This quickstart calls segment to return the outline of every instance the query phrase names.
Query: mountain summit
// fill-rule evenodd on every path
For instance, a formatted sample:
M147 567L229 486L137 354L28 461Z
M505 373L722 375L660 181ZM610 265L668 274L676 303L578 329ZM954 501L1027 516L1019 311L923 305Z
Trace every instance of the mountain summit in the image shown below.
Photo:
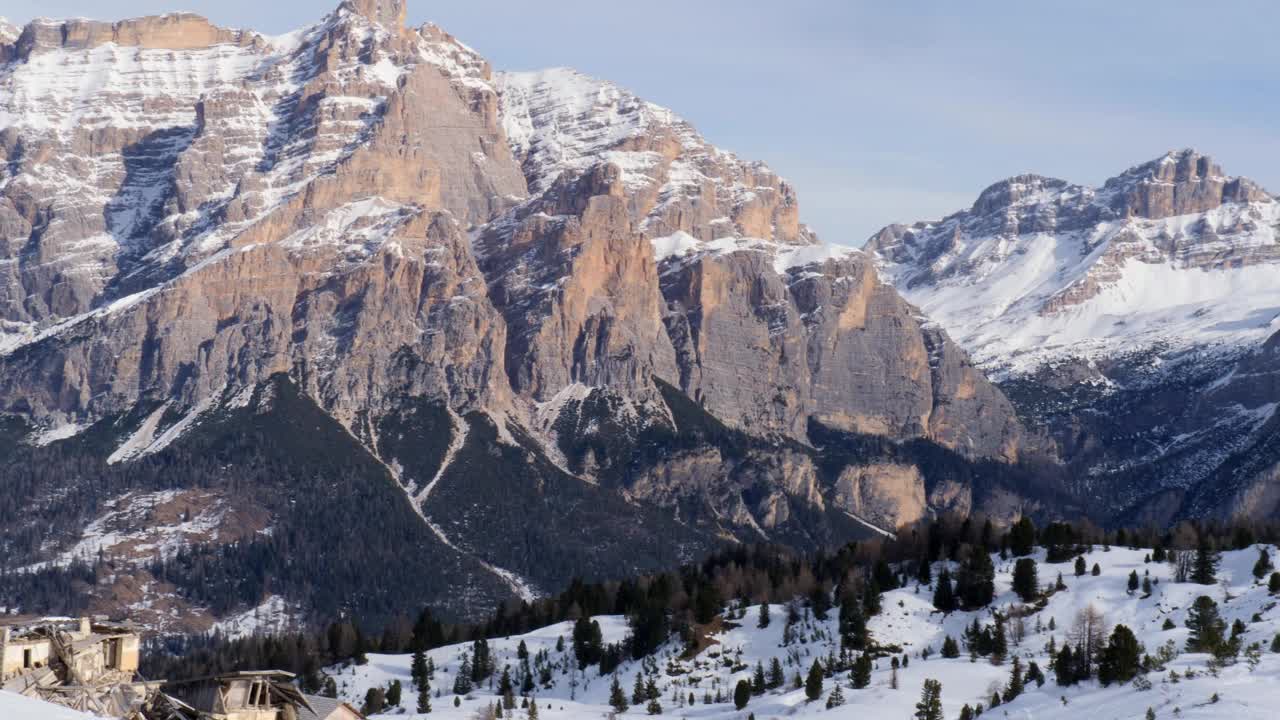
M16 490L3 507L5 569L61 568L58 582L84 581L75 568L111 561L114 584L76 594L111 610L112 598L135 597L138 608L185 602L184 617L221 616L257 603L324 616L352 601L374 616L426 599L475 615L509 594L526 597L581 575L604 577L683 562L724 541L767 540L810 548L882 531L950 509L1008 516L1045 498L1018 462L1040 455L1042 441L1024 431L1010 404L952 341L878 278L869 255L820 243L800 221L795 189L766 167L715 147L671 111L572 70L495 74L483 57L434 25L405 29L402 1L348 0L316 24L278 37L228 30L186 13L118 22L36 20L0 47L0 395L7 480ZM387 579L352 596L355 576ZM16 588L8 605L31 603L36 590Z
M1078 466L1095 493L1104 481L1117 487L1099 493L1102 502L1132 509L1145 522L1212 513L1264 516L1276 511L1269 480L1275 453L1269 450L1279 395L1273 349L1280 326L1280 285L1274 281L1280 258L1280 201L1247 178L1227 176L1208 156L1182 149L1130 169L1094 188L1033 175L1013 177L984 190L972 207L938 221L886 227L867 242L884 277L951 333L1014 398L1024 419L1055 438L1059 455Z

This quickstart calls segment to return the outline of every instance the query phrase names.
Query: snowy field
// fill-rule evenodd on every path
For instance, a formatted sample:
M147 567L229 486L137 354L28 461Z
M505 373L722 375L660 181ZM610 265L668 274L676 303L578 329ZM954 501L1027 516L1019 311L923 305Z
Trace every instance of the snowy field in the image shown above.
M1212 586L1173 582L1169 564L1143 561L1148 551L1098 547L1085 557L1087 567L1100 566L1100 575L1074 576L1073 562L1049 565L1037 554L1041 585L1052 585L1060 571L1067 589L1053 594L1043 610L1024 619L1025 635L1017 644L1010 640L1010 659L998 667L983 657L972 661L964 649L958 659L942 659L939 652L946 635L961 641L964 629L975 619L989 623L993 609L1005 610L1020 602L1010 589L1013 562L996 559L996 600L989 609L943 615L932 608L930 587L912 585L883 594L883 611L869 623L874 642L899 645L910 663L898 671L898 690L891 687L892 670L887 657L877 661L869 687L853 690L844 674L825 680L822 700L806 703L804 690L791 687L797 673L804 675L813 662L839 650L837 608L821 623L803 611L790 644L784 645L785 605L771 605L769 627L758 628L759 606L750 607L695 657L681 657L683 647L673 640L648 661L622 663L616 674L629 701L637 673L659 688L663 715L682 718L742 718L821 717L833 720L912 718L924 679L940 680L945 718L958 718L962 705L988 704L992 693L1007 684L1013 655L1037 663L1047 676L1042 687L1030 682L1021 696L985 712L984 717L1110 720L1143 719L1150 708L1158 718L1224 718L1258 720L1280 717L1280 655L1268 651L1280 627L1280 605L1251 574L1258 548L1223 553L1218 577L1226 582ZM378 715L426 720L471 720L498 697L497 677L508 666L519 689L517 647L524 640L531 668L551 667L549 686L539 683L533 693L539 720L598 720L608 715L611 676L601 677L596 666L578 672L572 652L572 623L561 623L522 635L488 641L498 672L454 704L453 681L469 643L438 648L428 653L435 666L431 715L416 715L417 695L412 685L409 655L369 655L366 665L329 668L341 696L359 707L370 687L386 687L395 679L404 685L401 704ZM1115 624L1128 625L1151 654L1171 640L1180 652L1163 671L1148 673L1149 690L1130 684L1101 687L1096 680L1061 688L1054 680L1046 650L1051 637L1060 648L1078 612L1091 605L1103 614L1108 635ZM1210 675L1207 654L1185 653L1187 609L1198 595L1209 595L1217 601L1227 626L1239 618L1247 627L1243 645L1258 642L1264 649L1256 669L1243 660ZM86 720L90 716L0 692L0 717L4 720ZM733 688L739 679L750 679L758 662L767 670L775 657L785 669L785 688L752 697L741 712L731 703ZM621 641L628 632L623 617L599 616L604 643ZM1152 581L1152 595L1127 591L1131 571ZM825 702L837 681L843 685L845 704L828 710ZM645 707L632 705L624 716L648 716ZM518 707L504 717L526 720L529 712Z
M1210 586L1172 582L1170 564L1144 562L1145 551L1098 547L1085 558L1088 567L1098 564L1101 574L1075 577L1072 562L1046 565L1039 553L1041 585L1052 584L1060 571L1068 590L1055 593L1044 610L1025 619L1026 635L1009 653L1037 663L1048 677L1042 687L1030 682L1022 695L983 714L988 717L1101 720L1143 718L1150 707L1158 718L1280 718L1280 656L1267 650L1280 627L1280 607L1250 573L1258 550L1224 552L1219 575L1227 584ZM912 718L925 678L940 680L945 718L958 718L962 705L988 704L993 691L1008 682L1011 660L997 667L984 658L943 659L938 652L947 634L958 641L973 618L989 623L992 610L941 614L932 609L930 588L912 586L883 594L883 612L869 623L875 642L901 645L910 665L898 671L899 689L892 689L889 658L878 661L868 688L853 691L846 677L826 678L822 700L807 704L804 691L790 688L795 673L804 674L815 659L839 651L835 608L825 622L802 620L796 642L782 646L785 606L772 606L770 627L757 628L758 607L749 608L737 626L714 636L715 643L693 658L681 659L680 643L667 644L645 672L642 662L624 662L617 675L629 700L638 671L661 689L663 714L681 718L721 718L815 716L830 718ZM1116 624L1128 625L1151 654L1171 639L1181 652L1163 671L1148 674L1152 687L1144 691L1130 684L1101 687L1095 680L1067 688L1056 685L1045 649L1052 635L1060 648L1078 611L1092 605L1103 614L1108 632ZM525 641L531 661L543 651L554 670L550 687L539 686L534 693L539 720L594 720L607 716L611 677L601 677L594 666L578 673L572 652L571 623L561 623L521 636L489 641L498 672L506 665L516 674L518 642ZM1190 602L1203 593L1215 598L1228 625L1238 618L1248 625L1244 645L1259 641L1264 649L1260 664L1253 671L1243 659L1213 677L1206 671L1209 655L1182 652L1189 632L1185 625ZM410 655L370 655L368 665L331 669L343 697L359 707L368 689L400 680L404 687L401 705L383 714L420 718L410 675ZM453 678L470 644L443 647L428 653L436 665L432 720L467 720L496 699L497 687L478 687L454 706ZM730 699L737 680L750 678L758 661L767 669L775 657L782 663L788 681L785 689L752 697L745 710L736 710ZM1010 589L1013 562L996 559L996 609L1020 602ZM627 632L621 617L600 617L605 643L621 640ZM1154 581L1151 597L1127 593L1128 576L1132 570ZM825 701L837 680L844 684L845 705L827 710ZM725 702L705 704L704 696L720 691ZM647 716L644 706L631 706L625 716ZM527 710L507 711L524 720ZM928 660L920 659L924 648L932 649ZM1175 629L1161 629L1171 619ZM555 650L562 637L564 650Z

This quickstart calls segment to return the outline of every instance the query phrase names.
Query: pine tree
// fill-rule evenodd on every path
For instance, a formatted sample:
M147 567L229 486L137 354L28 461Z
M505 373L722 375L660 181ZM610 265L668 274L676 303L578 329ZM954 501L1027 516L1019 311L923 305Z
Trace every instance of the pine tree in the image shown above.
M1100 576L1101 572L1100 565L1095 563L1091 570L1091 575L1095 577Z
M1008 647L1007 638L1002 618L997 615L994 625L991 650L992 664L998 665L1002 664L1008 653Z
M932 679L926 679L923 685L921 699L916 705L915 720L943 720L941 701L941 685L939 681Z
M974 720L974 715L973 708L969 704L965 704L962 708L958 717L958 720Z
M769 603L765 602L760 605L758 617L758 628L767 628L770 624L770 610Z
M393 707L397 707L401 704L402 696L402 685L400 680L396 679L391 681L386 692L386 705Z
M831 709L843 705L845 700L840 683L835 683L833 689L826 702L826 708Z
M958 658L960 653L958 645L954 639L949 635L947 635L944 640L941 649L941 656L944 658Z
M537 720L538 714L536 700L530 700L528 707L527 715L528 720Z
M945 567L939 574L933 597L933 603L934 607L945 614L956 610L956 600L952 584L951 575Z
M1132 594L1138 590L1140 582L1136 570L1130 572L1131 573L1128 580L1128 593Z
M1069 686L1075 684L1076 680L1075 673L1076 662L1071 648L1069 644L1065 643L1054 661L1053 666L1057 684L1061 686Z
M1199 539L1190 578L1193 583L1204 585L1212 585L1216 583L1216 574L1218 563L1218 554L1214 549L1207 534L1202 533Z
M1259 547L1259 557L1253 568L1253 574L1259 581L1273 569L1273 565L1266 547Z
M1023 516L1011 528L1009 534L1009 550L1015 557L1023 557L1031 554L1034 548L1036 528L1029 517Z
M780 662L777 657L772 657L770 666L767 687L770 689L776 689L782 687L785 682L785 676Z
M758 661L753 674L752 685L753 694L758 695L763 695L766 689L766 683L764 669L762 663Z
M1030 602L1039 596L1039 586L1037 566L1034 559L1024 557L1016 561L1013 575L1012 586L1015 593L1025 602Z
M1280 572L1273 572L1270 576L1268 584L1268 592L1272 594L1280 593Z
M1023 670L1021 662L1021 658L1015 655L1012 664L1009 682L1006 688L1003 698L1004 702L1010 702L1021 694L1024 689L1024 683Z
M626 697L620 685L617 674L614 674L610 690L609 703L613 710L620 714L626 712L628 705Z
M1144 597L1152 595L1152 585L1149 577L1144 577L1142 581L1142 590Z
M429 686L425 686L419 690L417 702L416 712L420 714L428 714L432 712L431 701L430 702L431 694Z
M823 670L819 661L815 659L808 673L805 683L805 693L807 700L812 701L818 700L823 695L823 683L824 675Z
M856 658L850 671L849 677L851 686L855 689L860 689L865 688L870 684L872 671L872 661L869 653L862 653Z
M1083 556L1077 556L1074 565L1074 572L1077 577L1083 576L1086 572L1086 564Z
M421 649L417 649L412 653L411 668L411 676L415 688L421 690L427 683L427 674L426 657L425 652Z
M1211 597L1201 595L1195 600L1189 612L1186 624L1191 631L1187 644L1187 649L1192 652L1215 652L1224 642L1225 624L1219 613L1217 604Z
M649 715L658 715L662 714L663 709L657 697L649 700L646 706L646 710Z
M1098 680L1105 686L1111 683L1126 683L1133 679L1140 670L1142 649L1132 631L1122 624L1115 627L1099 663Z
M631 703L637 706L645 702L648 696L644 684L641 672L637 672L631 697Z
M919 561L917 568L916 579L919 584L927 586L932 583L932 564L927 556Z
M740 710L746 707L751 697L751 692L750 683L745 680L739 680L735 687L733 695L733 701L736 709Z

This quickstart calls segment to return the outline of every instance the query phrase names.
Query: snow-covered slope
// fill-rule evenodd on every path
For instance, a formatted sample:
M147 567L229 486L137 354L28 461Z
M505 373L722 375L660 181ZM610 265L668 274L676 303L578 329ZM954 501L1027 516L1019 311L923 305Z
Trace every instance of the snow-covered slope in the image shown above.
M0 690L0 718L7 720L103 720L97 716L77 711L58 705Z
M928 316L943 326L1007 392L1024 420L1054 440L1059 456L1078 470L1081 492L1095 499L1100 515L1129 512L1129 521L1164 523L1175 517L1207 514L1270 516L1280 508L1247 479L1231 476L1239 464L1265 468L1271 461L1265 447L1280 393L1274 379L1280 369L1263 343L1280 331L1280 201L1247 179L1227 176L1207 157L1185 149L1135 167L1094 189L1032 174L1010 178L986 189L972 207L938 221L887 227L867 242L882 275Z
M988 369L1004 376L1024 374L1066 357L1107 358L1159 347L1163 353L1196 348L1229 351L1258 342L1280 328L1280 285L1273 277L1280 258L1280 203L1245 179L1226 177L1208 158L1183 150L1134 168L1096 189L1038 176L1018 176L987 188L972 207L939 221L885 228L867 246L878 254L882 273L927 314L940 323ZM1152 202L1149 196L1164 193L1173 199L1167 206Z
M1053 594L1044 609L1025 618L1026 635L1009 652L1045 670L1048 680L998 708L998 717L1047 719L1138 719L1151 707L1159 718L1273 718L1280 672L1280 655L1265 652L1256 670L1241 661L1213 677L1205 671L1208 655L1185 652L1187 609L1196 596L1209 595L1217 601L1228 624L1239 618L1248 625L1244 645L1257 642L1266 648L1280 628L1280 610L1263 585L1255 582L1250 571L1258 549L1225 552L1220 573L1222 587L1172 582L1170 565L1144 562L1147 551L1097 547L1084 557L1088 566L1099 565L1100 575L1075 577L1069 563L1046 565L1038 553L1041 585L1051 584L1061 571L1068 589ZM796 673L805 674L812 662L840 652L834 609L828 621L815 621L806 610L788 645L783 642L786 606L772 605L770 627L757 628L758 607L748 607L744 617L712 635L712 644L694 657L682 656L682 647L673 643L660 650L655 663L624 662L616 674L629 698L637 672L658 685L664 715L686 718L741 718L749 711L757 717L911 718L925 678L941 680L944 717L956 718L962 705L988 704L993 691L1006 685L1011 665L995 666L984 658L973 662L965 651L956 659L940 658L939 649L948 634L958 641L970 622L990 623L993 609L1004 612L1019 601L1010 590L1012 562L997 559L996 603L981 612L957 612L944 616L932 608L930 588L911 586L883 594L883 611L869 625L874 640L883 646L899 645L910 664L898 671L898 689L892 688L889 658L877 660L869 688L852 690L843 674L824 680L824 699L840 681L847 704L828 710L824 701L806 703L804 691L790 687ZM1052 638L1060 648L1078 612L1090 605L1103 614L1108 635L1117 623L1130 627L1151 655L1168 642L1181 653L1164 670L1149 673L1150 690L1131 684L1101 687L1095 680L1064 688L1054 682L1045 648ZM546 663L552 670L550 683L533 691L540 719L574 720L607 716L611 677L601 677L594 665L579 673L572 655L571 623L561 623L523 635L489 642L499 673L504 666L517 675L516 649L522 640L528 648L532 668ZM371 687L384 687L397 678L405 688L402 706L387 713L412 715L416 703L407 656L371 655L367 665L331 669L342 697L358 705ZM439 648L429 653L437 669L432 686L443 691L433 702L432 718L469 718L496 698L489 683L472 691L455 707L450 688L468 644ZM775 657L783 665L788 685L754 698L739 712L729 700L737 680L750 678L757 662L767 668ZM622 641L627 631L622 617L599 617L605 642ZM1151 597L1127 593L1129 572L1149 577L1153 584ZM631 707L625 716L645 716L645 707ZM522 719L526 710L507 711ZM1175 629L1162 629L1168 619Z

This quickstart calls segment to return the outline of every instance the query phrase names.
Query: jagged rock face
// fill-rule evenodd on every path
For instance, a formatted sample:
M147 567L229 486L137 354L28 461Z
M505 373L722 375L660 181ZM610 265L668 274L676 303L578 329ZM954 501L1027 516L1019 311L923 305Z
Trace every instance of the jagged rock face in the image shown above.
M681 366L680 385L714 414L750 430L803 437L810 419L843 430L901 438L928 437L949 447L977 455L1016 458L1024 438L1009 405L941 331L926 326L896 292L879 281L867 257L854 253L787 268L768 252L745 250L670 259L663 267L663 291L670 310L668 324Z
M878 277L869 255L821 243L800 222L795 190L770 170L714 147L678 116L616 87L566 70L494 75L484 59L437 27L405 28L402 0L348 0L314 26L278 38L222 29L190 14L108 23L39 21L19 32L0 26L0 410L34 426L29 443L110 436L109 466L163 451L203 422L212 427L273 387L301 390L296 407L319 412L368 455L365 477L393 477L452 567L477 570L486 593L496 584L527 595L530 585L497 563L515 562L548 588L577 571L533 562L540 550L482 532L482 522L509 522L510 502L566 502L600 523L625 525L624 510L650 524L611 536L622 553L630 537L643 538L643 563L689 562L714 539L768 539L816 547L869 533L858 512L892 525L981 504L962 483L922 482L911 457L862 471L857 488L833 502L839 468L821 467L808 435L817 427L879 437L876 442L928 439L957 467L978 459L1019 460L1043 449L960 348ZM583 533L565 510L555 527ZM679 535L678 549L661 546L669 531Z
M1032 175L1015 177L987 188L971 208L937 222L885 228L868 242L884 276L957 338L983 369L997 376L1026 421L1052 435L1058 454L1080 473L1082 492L1105 498L1097 512L1105 516L1132 505L1129 518L1152 522L1221 512L1223 473L1266 434L1277 396L1264 346L1280 313L1280 287L1272 278L1280 258L1280 202L1246 178L1229 177L1209 158L1187 149L1132 168L1095 189Z
M940 331L925 331L914 310L875 277L874 268L862 255L823 246L800 224L793 190L762 165L744 162L712 146L675 115L615 87L566 70L499 75L505 127L533 195L529 201L492 223L480 239L481 263L513 332L507 364L515 388L544 401L572 383L599 384L602 369L622 367L609 383L642 390L649 375L664 379L699 400L713 414L751 432L804 438L811 418L843 429L902 438L926 436L970 454L1016 458L1025 440L1009 406ZM594 307L592 322L585 321L582 307ZM645 255L657 256L656 271Z

